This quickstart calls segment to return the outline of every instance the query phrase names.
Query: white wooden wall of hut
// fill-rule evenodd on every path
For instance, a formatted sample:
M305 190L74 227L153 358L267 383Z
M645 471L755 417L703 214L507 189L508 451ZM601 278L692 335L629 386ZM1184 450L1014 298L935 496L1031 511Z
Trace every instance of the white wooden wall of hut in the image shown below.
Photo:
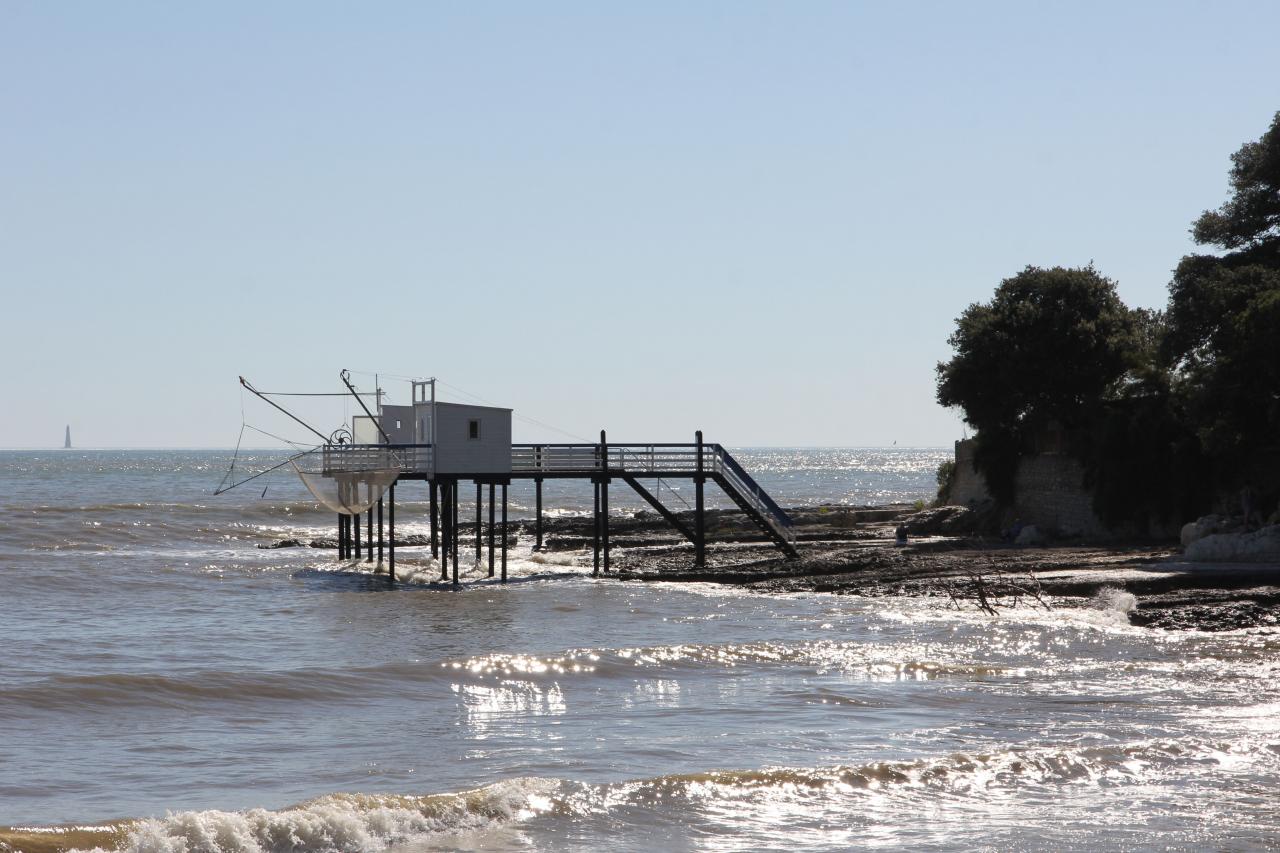
M437 423L435 433L435 472L441 474L510 474L511 467L512 410L507 408L436 402ZM417 421L425 424L430 435L430 403L414 405ZM471 438L471 422L478 422L478 437Z
M398 405L384 404L382 408L382 426L392 444L406 444L425 443L425 439L419 440L416 434L414 406L408 405Z

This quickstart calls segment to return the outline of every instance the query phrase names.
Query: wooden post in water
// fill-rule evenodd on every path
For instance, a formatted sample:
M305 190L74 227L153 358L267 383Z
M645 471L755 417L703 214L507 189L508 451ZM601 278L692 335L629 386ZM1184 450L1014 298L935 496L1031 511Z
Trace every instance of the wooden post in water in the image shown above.
M388 525L388 558L389 576L392 581L396 580L395 563L395 484L394 482L389 486Z
M437 481L434 479L429 480L430 502L430 530L432 557L436 559L440 558L439 549L439 540L438 535L439 517L437 497L438 491Z
M377 504L377 529L378 533L377 542L377 557L379 565L383 562L384 554L384 514L383 498L379 497Z
M359 513L357 512L349 516L350 521L353 531L353 547L352 551L349 555L352 559L359 560L361 552L360 521Z
M345 513L339 512L337 516L337 557L340 562L344 559L345 551L345 523L344 525ZM339 503L343 498L342 488L340 484L337 484Z
M536 542L534 546L534 551L541 551L543 543L542 502L542 490L543 478L536 476L535 481L536 507L535 528Z
M704 486L705 480L703 458L703 432L699 429L696 433L696 454L697 452L695 483L695 565L700 568L705 566L705 528L704 505Z
M439 514L441 526L440 551L438 556L441 566L441 580L447 580L450 549L450 538L452 525L451 502L448 481L439 484Z
M501 549L502 549L501 564L501 579L504 584L507 580L507 514L508 484L504 482L502 486ZM492 576L492 564L491 562L490 576Z
M592 477L593 487L593 576L598 575L600 568L600 494L601 486L597 477Z
M488 576L493 578L495 570L495 544L494 540L495 532L495 483L489 482L489 505L488 556ZM505 486L503 493L504 499L504 517L505 515Z
M452 509L452 521L451 525L452 531L451 539L452 577L453 583L456 587L459 583L458 548L459 540L458 530L459 510L458 504L459 486L458 480L453 480L450 485L452 495L451 499Z
M371 503L367 511L366 546L366 562L372 562L374 554L373 525L373 506Z
M609 485L608 448L605 430L601 430L600 437L602 468L602 477L600 489L600 519L602 558L602 567L605 574L610 570L609 524L609 508L608 501Z
M609 481L605 480L601 486L601 514L602 546L602 569L607 574L610 570L609 507Z
M479 564L482 557L482 485L478 480L475 484L476 488L475 543L475 562Z

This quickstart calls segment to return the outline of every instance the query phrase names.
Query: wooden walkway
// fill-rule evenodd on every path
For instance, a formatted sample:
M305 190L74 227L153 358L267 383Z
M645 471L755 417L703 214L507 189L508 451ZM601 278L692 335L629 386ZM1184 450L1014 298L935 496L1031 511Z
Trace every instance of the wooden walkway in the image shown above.
M473 481L476 486L475 551L480 560L483 486L489 487L489 575L495 575L495 528L501 537L501 578L506 580L507 487L512 480L533 480L536 494L535 548L542 548L542 483L547 479L590 479L594 490L594 572L609 571L609 484L621 479L695 546L695 566L705 566L704 485L713 481L787 556L797 556L796 538L790 517L721 444L703 442L700 431L694 443L609 443L602 431L600 443L512 444L510 472L435 472L431 445L327 445L320 449L324 476L354 475L368 471L397 469L397 480L427 480L430 489L432 555L442 560L442 579L448 579L451 562L453 583L458 583L458 496L460 481ZM692 528L640 481L690 480L694 485L695 499ZM359 517L339 516L339 558L361 554ZM388 490L391 523L390 572L394 579L394 483ZM383 500L377 500L377 549L380 560L383 550ZM371 560L374 548L374 507L368 509L366 545ZM501 526L495 517L498 486L501 490Z

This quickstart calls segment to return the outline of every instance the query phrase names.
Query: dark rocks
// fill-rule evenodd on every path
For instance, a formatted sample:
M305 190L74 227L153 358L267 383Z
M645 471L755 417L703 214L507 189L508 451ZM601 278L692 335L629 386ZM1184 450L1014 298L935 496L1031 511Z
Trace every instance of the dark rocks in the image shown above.
M304 547L309 544L299 539L290 538L270 543L259 543L256 548L269 550L274 549ZM336 541L335 539L332 547L336 547Z
M960 506L943 506L923 510L907 516L902 522L909 535L963 535L978 532L982 516L972 508Z

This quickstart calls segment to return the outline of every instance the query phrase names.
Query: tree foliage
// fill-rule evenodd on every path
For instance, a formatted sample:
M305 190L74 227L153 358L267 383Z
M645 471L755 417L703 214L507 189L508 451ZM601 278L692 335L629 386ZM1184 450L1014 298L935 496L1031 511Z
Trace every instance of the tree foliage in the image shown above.
M966 421L978 431L975 462L996 498L1007 503L1012 497L1012 479L1020 453L1037 432L1055 422L1069 430L1085 427L1103 401L1113 396L1134 367L1143 344L1144 318L1127 309L1117 295L1114 283L1089 266L1077 269L1028 267L999 285L991 302L971 304L957 320L957 329L948 340L956 354L937 368L937 400L944 406L960 406Z
M1230 172L1232 195L1218 210L1204 212L1192 226L1192 235L1199 245L1212 245L1235 252L1248 252L1274 245L1280 238L1280 112L1276 112L1270 127L1258 141L1245 143L1232 157L1233 166Z
M1217 255L1193 254L1182 258L1170 286L1168 331L1163 348L1164 364L1175 371L1186 402L1187 414L1208 451L1228 468L1240 464L1250 449L1275 440L1280 433L1280 116L1279 112L1260 140L1244 144L1232 157L1231 196L1218 210L1204 212L1191 227L1195 241L1227 251Z
M938 402L962 407L966 421L979 430L992 428L1014 430L1055 420L1069 426L1083 422L1091 408L1104 399L1133 365L1140 338L1135 317L1117 296L1114 283L1090 267L1076 269L1028 267L999 285L991 302L970 305L957 321L957 329L948 340L957 353L949 362L938 365Z
M978 433L974 460L997 501L1012 502L1016 468L1037 434L1054 424L1066 430L1070 451L1083 463L1098 515L1110 525L1192 516L1206 508L1215 486L1220 492L1240 484L1257 452L1280 444L1280 111L1259 141L1245 143L1232 157L1230 197L1220 208L1204 212L1191 227L1196 242L1217 252L1184 256L1174 273L1165 312L1127 309L1117 296L1114 284L1090 266L1082 269L1029 267L999 285L991 302L968 306L949 340L956 354L937 368L937 400L945 406L958 406Z

